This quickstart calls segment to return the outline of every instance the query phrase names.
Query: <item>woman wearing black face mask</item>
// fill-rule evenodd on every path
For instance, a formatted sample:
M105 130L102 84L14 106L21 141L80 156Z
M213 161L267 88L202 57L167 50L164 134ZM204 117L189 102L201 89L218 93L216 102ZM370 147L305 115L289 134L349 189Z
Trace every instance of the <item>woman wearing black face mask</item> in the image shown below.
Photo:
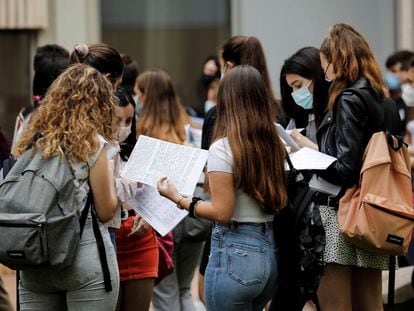
M317 150L316 139L316 130L322 120L327 105L328 93L330 83L325 80L323 71L321 67L318 49L313 47L304 47L295 53L285 61L280 74L280 86L282 102L282 107L286 116L290 119L286 129L293 129L291 134L300 147L306 146ZM295 128L306 128L303 136Z
M216 79L220 79L220 67L218 59L216 55L212 55L207 57L203 63L203 71L197 83L197 94L199 101L200 108L198 112L200 115L204 116L204 105L207 99L207 94L210 84Z

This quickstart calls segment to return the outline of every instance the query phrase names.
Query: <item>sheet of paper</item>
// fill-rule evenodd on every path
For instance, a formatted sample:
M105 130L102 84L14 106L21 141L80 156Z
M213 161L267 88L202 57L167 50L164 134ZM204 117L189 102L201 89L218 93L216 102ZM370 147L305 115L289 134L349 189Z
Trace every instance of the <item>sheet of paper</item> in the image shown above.
M134 181L141 182L148 185L156 187L156 183L160 177L167 176L174 183L180 193L184 195L193 195L198 180L207 160L208 155L208 151L186 146L171 143L141 135L139 138L129 159L121 173L121 177Z
M286 133L288 133L290 135L293 130L296 130L300 133L306 129L304 128L296 128L292 129L287 129L289 130L285 129Z
M162 237L173 229L189 213L185 210L178 209L173 202L161 196L155 187L144 185L139 188L135 196L127 203L136 210L138 214L148 222Z
M278 130L279 136L286 144L292 148L292 151L295 151L300 149L300 147L283 127L283 126L277 123L275 123L276 126Z
M309 182L309 187L318 191L326 193L335 197L336 196L338 195L342 187L338 185L335 185L327 181L321 177L315 175L314 174Z
M294 167L299 170L321 170L325 169L334 162L336 158L320 152L314 150L307 147L304 147L299 150L291 154L290 153L290 157Z

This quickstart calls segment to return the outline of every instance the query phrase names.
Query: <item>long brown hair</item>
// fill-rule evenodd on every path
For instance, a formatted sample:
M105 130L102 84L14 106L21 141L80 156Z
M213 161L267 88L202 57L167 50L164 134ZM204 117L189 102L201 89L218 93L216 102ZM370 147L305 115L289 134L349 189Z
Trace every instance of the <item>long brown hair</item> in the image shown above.
M285 182L284 157L284 148L279 136L271 114L272 108L272 100L268 95L264 80L260 72L251 66L243 65L237 66L226 74L219 86L217 109L217 121L212 141L227 137L233 157L233 169L236 189L241 189L257 201L267 213L274 213L284 207L287 201L287 196Z
M278 109L274 93L272 89L270 77L268 72L266 60L263 48L258 38L251 36L243 36L239 35L229 38L223 45L221 49L221 54L222 58L225 62L229 61L235 65L248 65L257 69L262 76L265 84L267 96L271 99L272 105L272 109L271 113L275 121L278 116Z
M321 45L320 52L325 56L327 61L332 64L335 76L331 86L328 104L329 108L333 107L336 99L341 92L348 87L352 86L359 78L364 77L368 80L379 101L382 101L385 97L384 91L385 87L380 68L374 57L371 49L368 43L363 36L350 25L342 23L338 23L331 27L327 36Z
M184 125L188 123L188 118L184 109L176 93L170 77L165 71L158 69L152 69L144 72L138 77L137 82L138 87L141 93L145 95L145 102L137 123L137 135L145 135L175 143L182 143L186 140L185 129Z
M62 148L70 162L85 162L99 149L98 133L111 142L116 142L117 137L118 121L116 114L116 101L112 93L112 86L108 80L94 68L83 64L76 64L71 66L58 77L49 88L45 97L13 150L15 156L21 155L26 149L32 145L36 134L41 133L42 137L36 141L36 146L41 152L44 157L50 157L62 153Z

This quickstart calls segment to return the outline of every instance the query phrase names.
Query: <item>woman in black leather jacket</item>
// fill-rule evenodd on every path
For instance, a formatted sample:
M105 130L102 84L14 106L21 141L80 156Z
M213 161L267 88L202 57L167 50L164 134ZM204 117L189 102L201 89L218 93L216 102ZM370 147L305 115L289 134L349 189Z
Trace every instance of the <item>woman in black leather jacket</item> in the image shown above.
M367 42L352 26L345 24L335 24L330 30L320 49L321 63L327 81L332 81L328 103L328 111L317 132L317 138L320 151L338 158L329 168L320 175L330 182L341 186L345 189L355 184L358 180L365 148L372 134L377 131L385 129L389 130L394 134L400 134L400 120L394 102L385 100L385 87L379 67ZM381 281L381 271L388 268L388 257L365 251L344 240L339 232L337 220L337 203L329 202L321 203L320 210L326 233L327 242L324 254L325 269L318 292L319 299L322 310L382 310Z

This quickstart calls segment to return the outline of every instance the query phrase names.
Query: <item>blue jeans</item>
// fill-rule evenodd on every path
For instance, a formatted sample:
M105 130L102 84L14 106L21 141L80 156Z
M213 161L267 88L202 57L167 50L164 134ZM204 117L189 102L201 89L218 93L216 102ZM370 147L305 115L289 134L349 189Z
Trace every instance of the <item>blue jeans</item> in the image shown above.
M52 311L56 310L81 311L111 311L115 310L119 288L119 275L116 255L107 229L104 225L100 224L100 229L103 239L105 247L109 270L111 275L112 291L108 292L105 291L101 264L98 253L96 239L94 235L90 215L86 222L80 243L79 253L73 264L59 271L51 271L47 270L39 272L22 271L19 288L20 306L20 310L33 310Z
M272 298L276 290L277 282L277 252L273 234L272 223L241 223L231 222L227 224L215 224L212 232L211 243L211 253L205 276L205 294L207 310L211 311L220 310L262 310L267 302Z

